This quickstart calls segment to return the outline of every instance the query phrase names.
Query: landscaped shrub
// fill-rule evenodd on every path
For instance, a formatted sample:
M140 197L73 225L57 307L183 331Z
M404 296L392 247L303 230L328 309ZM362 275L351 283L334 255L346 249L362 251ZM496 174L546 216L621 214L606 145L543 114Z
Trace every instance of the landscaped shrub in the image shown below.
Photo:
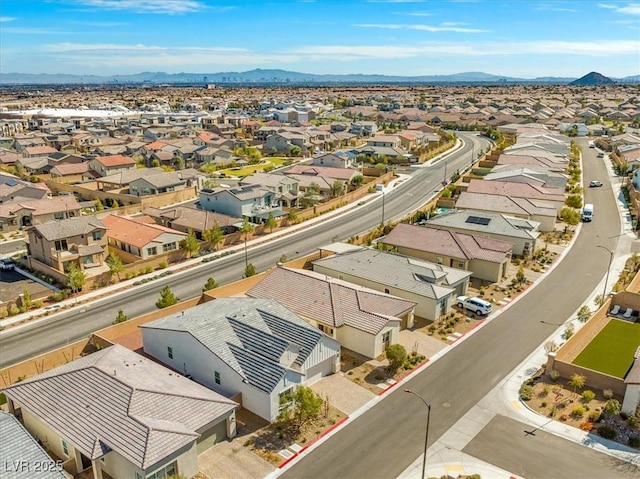
M573 407L571 414L574 417L578 418L583 417L586 411L585 407L581 405L577 405Z
M613 391L609 389L604 389L603 392L603 397L608 400L609 399L613 398Z
M559 371L552 369L549 374L550 378L552 381L556 381L560 376L560 375Z
M635 415L631 415L627 418L626 422L629 427L636 427L638 423L638 419Z
M159 263L158 268L158 269L162 269L167 268L168 264L166 261L163 261Z
M606 439L612 440L616 438L618 433L616 429L614 427L607 425L603 425L599 427L598 427L597 431L600 436Z
M594 425L594 423L589 421L587 421L580 424L580 429L589 432L593 429Z
M525 383L521 386L519 391L520 397L523 401L528 401L532 399L533 395L533 387Z
M628 439L628 445L631 447L636 448L640 448L640 435L630 435Z
M600 419L601 415L600 411L591 411L588 416L589 421L592 422L598 422Z
M585 390L582 394L583 401L587 403L595 399L596 395L593 391L589 390Z

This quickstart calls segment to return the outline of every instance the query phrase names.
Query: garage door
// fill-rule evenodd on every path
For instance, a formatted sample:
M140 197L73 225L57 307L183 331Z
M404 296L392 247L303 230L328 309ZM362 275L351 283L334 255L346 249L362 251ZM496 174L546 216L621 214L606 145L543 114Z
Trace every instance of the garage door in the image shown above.
M223 421L211 427L208 431L203 432L197 443L197 451L199 455L204 452L210 448L218 442L226 439L226 421Z

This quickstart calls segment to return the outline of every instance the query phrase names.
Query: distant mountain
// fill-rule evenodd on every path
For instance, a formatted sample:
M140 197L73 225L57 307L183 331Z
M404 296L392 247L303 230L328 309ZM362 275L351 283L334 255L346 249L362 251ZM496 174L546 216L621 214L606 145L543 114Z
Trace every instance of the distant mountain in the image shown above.
M586 75L570 83L569 82L569 86L591 86L608 85L615 84L615 81L597 72L591 72Z
M33 84L41 85L46 84L84 84L88 85L107 84L148 84L152 85L165 84L202 85L209 83L224 85L233 84L372 84L399 83L446 84L569 84L575 78L555 77L543 77L530 79L502 76L478 72L468 72L446 75L405 76L374 74L316 74L296 72L277 69L255 69L250 71L240 72L192 73L141 72L136 74L104 76L90 75L0 73L0 85ZM611 80L596 73L591 73L578 81L582 81L586 78L595 75L610 81ZM632 83L634 77L627 77L623 83Z

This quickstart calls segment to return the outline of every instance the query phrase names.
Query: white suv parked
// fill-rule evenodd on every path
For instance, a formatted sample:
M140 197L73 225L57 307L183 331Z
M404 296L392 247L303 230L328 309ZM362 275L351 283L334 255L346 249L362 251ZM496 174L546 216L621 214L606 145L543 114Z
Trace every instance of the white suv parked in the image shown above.
M492 311L492 304L482 299L478 298L472 298L465 296L458 296L456 300L458 308L463 308L471 311L480 316L483 315L489 315Z

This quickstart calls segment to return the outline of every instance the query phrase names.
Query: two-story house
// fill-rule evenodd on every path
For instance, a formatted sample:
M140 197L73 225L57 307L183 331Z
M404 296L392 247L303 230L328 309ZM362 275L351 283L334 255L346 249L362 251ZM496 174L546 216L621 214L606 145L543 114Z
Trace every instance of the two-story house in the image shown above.
M200 191L200 207L206 211L211 211L224 214L235 217L247 217L249 221L257 223L262 221L268 216L269 211L274 215L284 216L284 213L278 209L278 203L276 199L276 193L260 185L253 184L251 185L242 185L235 188L222 188L210 189L206 188Z
M136 162L133 158L120 155L110 155L112 156L97 157L89 161L89 170L95 172L97 177L102 177L110 175L120 171L132 169L136 168Z
M276 194L276 199L280 206L291 207L297 206L299 193L300 195L299 183L295 178L284 175L265 173L258 173L245 177L241 182L242 185L260 185Z

